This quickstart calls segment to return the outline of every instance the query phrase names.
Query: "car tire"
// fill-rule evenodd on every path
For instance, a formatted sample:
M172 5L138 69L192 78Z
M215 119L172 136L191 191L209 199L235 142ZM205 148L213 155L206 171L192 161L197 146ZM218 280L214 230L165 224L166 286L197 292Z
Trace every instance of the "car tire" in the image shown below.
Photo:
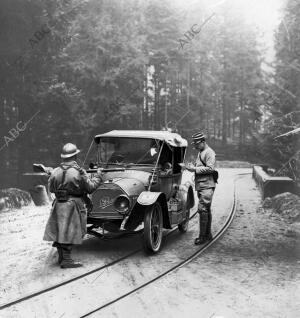
M162 244L163 232L163 218L162 209L159 203L157 202L152 205L148 207L145 212L144 221L143 241L143 245L144 249L147 254L154 254L158 252L161 248Z
M185 212L186 216L184 221L182 223L178 224L178 228L181 233L186 233L188 229L190 214L190 208L185 208Z

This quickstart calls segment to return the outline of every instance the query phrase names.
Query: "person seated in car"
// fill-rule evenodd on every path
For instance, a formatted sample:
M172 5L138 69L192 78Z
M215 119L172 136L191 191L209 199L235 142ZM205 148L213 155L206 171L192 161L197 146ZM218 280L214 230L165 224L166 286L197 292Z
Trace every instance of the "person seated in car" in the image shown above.
M114 152L111 156L109 160L107 161L110 163L121 163L123 162L125 157L124 154L123 154L119 152Z
M169 162L164 162L166 163L162 164L159 165L161 169L161 175L171 175L172 173L172 164Z

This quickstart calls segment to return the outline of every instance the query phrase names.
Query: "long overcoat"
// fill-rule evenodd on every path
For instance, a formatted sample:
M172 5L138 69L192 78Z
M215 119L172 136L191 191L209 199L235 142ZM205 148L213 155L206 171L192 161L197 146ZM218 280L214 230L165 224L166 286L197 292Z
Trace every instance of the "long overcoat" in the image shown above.
M97 175L90 179L85 170L79 167L76 161L62 163L60 166L53 170L49 179L49 188L50 192L54 193L59 189L63 189L68 191L69 199L64 202L60 202L56 199L54 200L48 221L44 233L44 240L67 244L81 244L83 238L86 233L87 215L87 209L83 197L85 194L94 192L100 184L102 180L101 175ZM65 181L61 184L63 177L63 169L67 169L65 176Z

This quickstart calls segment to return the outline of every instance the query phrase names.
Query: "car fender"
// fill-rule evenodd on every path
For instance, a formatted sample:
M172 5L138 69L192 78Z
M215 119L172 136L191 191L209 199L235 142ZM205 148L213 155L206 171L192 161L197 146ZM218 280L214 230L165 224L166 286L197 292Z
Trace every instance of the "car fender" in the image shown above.
M137 202L129 218L128 223L128 227L129 225L131 220L132 220L139 217L140 222L144 217L144 215L146 208L152 205L156 202L158 201L161 206L163 214L163 227L166 228L171 228L171 223L169 218L167 202L165 194L162 192L155 192L143 191L139 196L137 200Z
M145 191L141 192L137 200L137 202L141 205L145 206L154 204L156 202L160 195L165 195L161 192L156 192Z
M194 207L195 203L194 193L193 188L189 182L180 185L178 191L179 198L181 199L184 205L186 205L186 207L190 209Z

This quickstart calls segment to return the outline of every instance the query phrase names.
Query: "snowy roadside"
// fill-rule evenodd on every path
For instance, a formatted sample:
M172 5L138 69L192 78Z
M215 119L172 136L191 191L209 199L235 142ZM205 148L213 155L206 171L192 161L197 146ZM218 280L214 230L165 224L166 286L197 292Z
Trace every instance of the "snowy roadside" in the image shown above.
M253 179L249 175L241 178L237 183L238 206L235 219L229 229L219 241L200 257L191 263L142 291L102 311L103 317L155 317L159 315L165 317L239 318L243 317L254 318L266 317L287 318L295 318L299 316L300 308L300 271L300 247L297 238L288 234L286 221L275 213L263 209L259 192ZM101 317L94 314L92 317Z
M74 257L83 261L85 267L66 271L60 269L57 265L57 257L55 249L51 247L51 243L41 241L44 227L49 214L49 207L41 208L30 207L0 215L3 233L1 244L2 255L6 256L0 266L1 294L0 300L2 304L8 301L68 279L81 274L87 271L106 264L142 246L139 236L122 240L103 241L96 238L87 237L83 245L74 249ZM154 257L148 257L142 252L114 266L107 272L99 272L75 283L47 294L42 297L25 302L18 306L9 308L1 313L8 317L10 313L14 313L14 317L24 317L24 310L28 317L36 313L41 317L48 317L51 311L54 317L62 310L66 311L59 313L69 317L74 317L74 313L84 312L93 307L93 299L92 295L97 294L100 301L108 300L144 281L150 279L180 260L197 248L193 243L195 237L198 233L198 219L194 218L190 223L189 232L182 236L178 231L165 241L162 252ZM216 191L213 207L216 211L213 227L214 233L218 228L218 224L222 224L226 218L232 204L233 195L232 178L237 172L233 169L222 169L221 174L221 180ZM66 309L55 306L61 301L60 295L70 302ZM184 182L192 176L185 174ZM102 289L104 283L106 288ZM54 313L56 307L58 312Z
M300 308L296 306L299 289L299 244L296 236L290 234L286 220L272 210L263 208L259 192L250 174L239 177L237 184L238 205L236 216L228 232L203 255L188 265L116 304L101 311L101 317L155 317L163 315L165 317L224 317L281 317L295 318ZM41 240L43 229L49 213L49 207L37 208L32 206L0 215L1 239L1 254L6 256L0 264L0 273L2 302L66 279L97 266L108 262L139 246L140 242L132 239L121 242L108 242L104 244L95 239L88 238L75 254L85 262L85 267L79 270L61 271L56 264L56 254L50 244ZM52 317L58 317L65 312L64 317L75 317L73 312L87 311L96 305L94 298L87 295L97 295L97 304L103 298L115 296L124 289L159 273L163 268L180 259L193 247L193 239L197 233L197 218L192 223L189 231L184 238L174 237L168 241L162 252L157 256L148 259L140 254L117 267L112 268L107 272L98 274L74 286L67 286L61 293L55 292L51 296L26 304L6 317L30 317L22 314L22 309L37 313L42 318L42 312L53 313ZM230 207L232 194L231 184L235 175L239 173L250 172L250 169L221 169L221 177L213 204L214 221L213 227L214 233L227 215L222 212ZM55 313L57 296L66 298L66 307ZM77 298L78 287L86 289L86 293ZM68 316L67 310L73 309Z

